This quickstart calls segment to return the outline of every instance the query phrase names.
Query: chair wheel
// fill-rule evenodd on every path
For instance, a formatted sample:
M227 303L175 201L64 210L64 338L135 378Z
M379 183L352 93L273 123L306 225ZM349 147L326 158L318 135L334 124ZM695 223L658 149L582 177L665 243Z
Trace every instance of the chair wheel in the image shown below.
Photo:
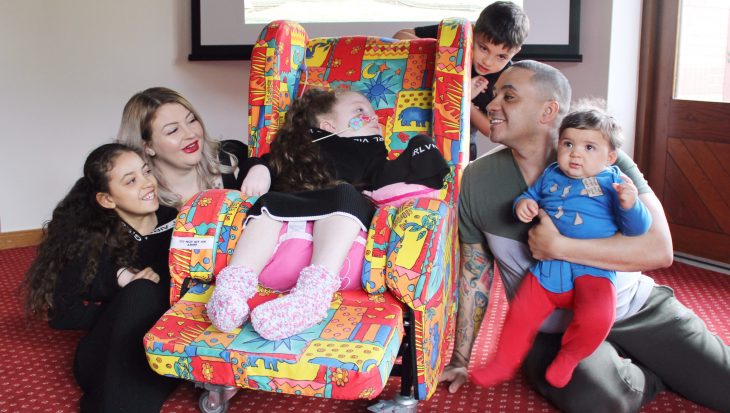
M210 397L210 391L204 391L201 395L199 399L199 408L201 412L206 413L223 413L227 411L228 407L228 401L221 403L211 402ZM216 398L220 399L220 395Z

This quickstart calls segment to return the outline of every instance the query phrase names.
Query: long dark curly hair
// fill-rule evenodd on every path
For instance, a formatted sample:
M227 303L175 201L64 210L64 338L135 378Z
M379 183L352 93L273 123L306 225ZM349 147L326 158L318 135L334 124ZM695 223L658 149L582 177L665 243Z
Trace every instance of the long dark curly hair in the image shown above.
M331 91L314 88L305 90L302 96L295 99L286 115L285 121L271 145L271 165L277 176L275 191L292 192L319 189L335 186L339 181L333 176L327 163L322 159L318 145L312 142L311 129L319 126L319 117L331 113L339 96L347 92Z
M60 202L53 211L51 220L44 225L44 236L38 248L37 256L27 273L21 286L25 291L25 312L28 317L47 317L48 310L53 307L53 294L58 275L68 263L83 257L86 267L82 275L83 284L77 287L81 289L87 288L95 275L101 254L105 247L118 267L128 267L135 261L136 245L119 216L114 210L101 207L96 199L97 192L109 192L109 181L108 174L112 169L118 156L126 152L140 153L125 145L113 143L103 145L91 152L84 165L84 176L78 179L70 191Z

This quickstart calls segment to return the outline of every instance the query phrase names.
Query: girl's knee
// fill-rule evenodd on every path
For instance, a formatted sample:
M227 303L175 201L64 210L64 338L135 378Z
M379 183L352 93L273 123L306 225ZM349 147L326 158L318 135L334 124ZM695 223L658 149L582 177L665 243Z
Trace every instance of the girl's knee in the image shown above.
M128 319L136 319L147 320L159 318L170 306L168 300L167 287L146 279L139 279L131 282L120 291L114 300L115 310L119 316Z
M131 304L144 304L148 302L158 302L162 291L167 287L147 279L138 279L131 282L123 288L121 290L115 299L130 303Z

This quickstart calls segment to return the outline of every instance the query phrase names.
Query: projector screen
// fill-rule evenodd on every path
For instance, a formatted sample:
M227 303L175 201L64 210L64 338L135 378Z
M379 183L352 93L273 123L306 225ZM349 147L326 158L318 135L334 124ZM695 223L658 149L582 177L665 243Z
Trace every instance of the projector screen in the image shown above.
M252 47L264 25L273 20L292 20L302 24L310 38L324 36L363 35L389 37L401 29L438 23L443 17L464 17L474 22L483 8L488 4L483 0L410 0L406 2L399 0L192 0L192 50L189 60L248 60ZM522 6L530 20L530 33L516 60L529 58L546 61L581 61L579 50L580 12L580 0L513 0Z

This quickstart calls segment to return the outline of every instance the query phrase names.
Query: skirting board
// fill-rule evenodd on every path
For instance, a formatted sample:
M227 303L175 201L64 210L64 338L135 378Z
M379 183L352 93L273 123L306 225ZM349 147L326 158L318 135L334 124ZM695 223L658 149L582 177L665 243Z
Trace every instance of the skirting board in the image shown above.
M728 275L730 275L730 264L711 260L705 258L692 255L680 252L675 252L674 257L675 260L687 264L710 270Z
M32 246L38 245L40 243L42 236L42 229L30 229L32 230L27 230L7 232L0 232L0 250Z

